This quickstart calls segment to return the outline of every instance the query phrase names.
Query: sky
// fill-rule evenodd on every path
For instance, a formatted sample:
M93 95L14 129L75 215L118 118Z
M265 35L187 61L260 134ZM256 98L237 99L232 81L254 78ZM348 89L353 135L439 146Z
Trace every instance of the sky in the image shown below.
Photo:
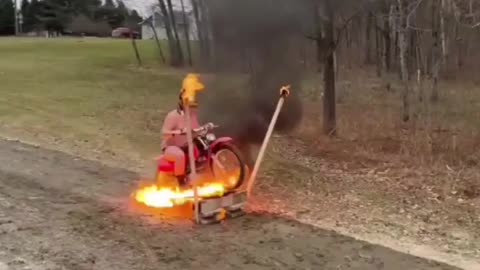
M146 17L150 15L151 15L152 6L158 4L158 0L123 0L123 1L128 8L132 9L136 9L142 17ZM173 6L174 4L174 9L181 9L181 5L180 0L172 0ZM185 9L190 10L191 8L190 0L184 0Z
M137 10L138 13L143 17L147 17L151 15L152 13L152 6L157 5L158 5L158 0L122 0L128 8ZM181 4L180 0L172 0L172 1L174 8L180 10L181 8ZM184 0L184 4L187 11L191 9L191 4L190 0ZM17 0L17 8L19 8L21 4L21 0ZM106 0L102 0L103 2Z

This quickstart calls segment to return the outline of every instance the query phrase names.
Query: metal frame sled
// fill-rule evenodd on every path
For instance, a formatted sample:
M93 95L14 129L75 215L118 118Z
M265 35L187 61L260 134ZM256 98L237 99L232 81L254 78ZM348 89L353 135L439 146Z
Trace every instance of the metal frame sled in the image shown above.
M198 213L199 223L204 225L218 223L226 219L239 217L244 215L245 213L244 209L246 205L247 201L247 192L235 192L219 198L206 199L199 201L198 208Z

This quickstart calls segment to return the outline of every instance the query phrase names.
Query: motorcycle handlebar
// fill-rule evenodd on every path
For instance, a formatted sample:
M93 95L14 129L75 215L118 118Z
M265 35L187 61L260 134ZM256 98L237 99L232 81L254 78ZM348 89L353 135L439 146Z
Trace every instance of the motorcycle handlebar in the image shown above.
M204 125L196 129L193 129L192 132L194 133L198 133L211 130L215 128L217 128L220 126L210 123L205 125ZM174 131L167 133L169 135L186 135L186 130L178 130Z
M197 133L199 132L211 130L215 128L217 128L220 126L211 123L207 123L209 124L203 125L203 126L196 129L193 129L193 132Z

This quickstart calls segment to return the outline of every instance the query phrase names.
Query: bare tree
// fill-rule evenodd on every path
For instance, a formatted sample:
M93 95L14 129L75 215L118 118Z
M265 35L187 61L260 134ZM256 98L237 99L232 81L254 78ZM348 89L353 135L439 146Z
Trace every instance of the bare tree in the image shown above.
M159 0L159 4L160 10L162 14L162 18L165 28L169 45L170 53L170 64L173 66L177 66L181 65L182 60L180 56L182 52L178 50L178 47L176 43L175 38L172 32L172 28L170 16L171 15L168 11L167 7L164 1L165 0Z
M204 37L204 42L206 54L207 58L208 57L212 56L214 51L214 45L212 41L211 43L211 39L213 39L212 34L211 24L209 16L209 12L208 7L205 1L206 0L198 0L199 5L200 9L201 19L201 24L202 30Z
M398 7L399 13L399 17L400 25L398 30L399 34L399 52L401 72L401 78L403 86L402 98L403 104L403 121L409 121L410 117L410 112L409 95L410 89L409 80L409 76L407 62L407 39L408 27L406 11L407 7L406 6L405 0L397 0Z
M383 73L382 66L382 62L383 64L382 57L383 45L381 37L381 29L379 26L379 20L376 16L375 19L375 45L376 66L377 76L380 77L382 76L382 71Z
M433 41L432 56L432 66L431 64L432 72L432 76L433 82L432 86L431 99L432 102L437 102L439 97L438 90L439 71L442 61L441 57L441 53L440 42L441 44L440 35L440 7L438 1L432 1L432 37Z
M198 0L191 0L191 1L196 27L198 39L199 40L200 50L202 53L203 56L205 48L205 43L203 30L202 27L202 23L200 19L200 13Z
M148 23L151 29L154 36L155 42L157 46L157 48L159 52L160 57L163 63L166 63L165 55L164 55L159 38L158 39L158 34L155 27L153 19L152 21L151 19L149 23Z
M189 22L187 19L187 17L185 9L184 0L180 0L181 4L182 11L184 24L185 38L186 45L187 49L188 61L189 65L192 66L192 55L190 39L190 27Z
M391 44L392 46L391 37L390 12L390 9L389 0L382 0L382 9L383 27L381 30L384 42L383 41L384 47L383 53L382 55L382 59L384 68L387 73L390 71L391 65Z
M175 14L173 9L172 0L165 0L167 1L168 9L168 13L170 14L169 18L170 18L172 32L173 32L175 43L178 60L178 65L183 65L184 61L184 58L182 49L179 36L178 34L177 25Z
M371 38L372 28L374 24L374 15L370 12L369 11L366 19L365 38L365 63L368 64L372 64L373 62L372 55Z
M440 15L440 31L442 50L442 62L445 69L448 64L448 53L447 40L446 19L446 0L441 0Z
M335 59L335 51L337 45L335 41L335 18L331 0L325 0L325 8L327 15L327 17L324 23L325 35L324 40L328 50L325 61L324 74L324 88L323 121L323 129L325 134L332 135L336 135L336 92Z

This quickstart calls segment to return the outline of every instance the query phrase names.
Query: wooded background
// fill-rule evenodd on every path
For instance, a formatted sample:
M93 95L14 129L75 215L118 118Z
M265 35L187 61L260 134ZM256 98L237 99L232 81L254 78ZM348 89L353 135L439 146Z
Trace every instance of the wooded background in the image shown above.
M111 35L111 30L120 27L129 27L135 30L139 28L138 24L142 19L136 10L129 10L123 2L110 0L103 1L99 0L0 0L0 35L14 35L15 33L24 34L36 31L47 31L63 33L68 30L70 34L77 34L82 33L86 35L107 37ZM14 7L16 2L19 7L17 11L17 26L15 22L15 11Z

